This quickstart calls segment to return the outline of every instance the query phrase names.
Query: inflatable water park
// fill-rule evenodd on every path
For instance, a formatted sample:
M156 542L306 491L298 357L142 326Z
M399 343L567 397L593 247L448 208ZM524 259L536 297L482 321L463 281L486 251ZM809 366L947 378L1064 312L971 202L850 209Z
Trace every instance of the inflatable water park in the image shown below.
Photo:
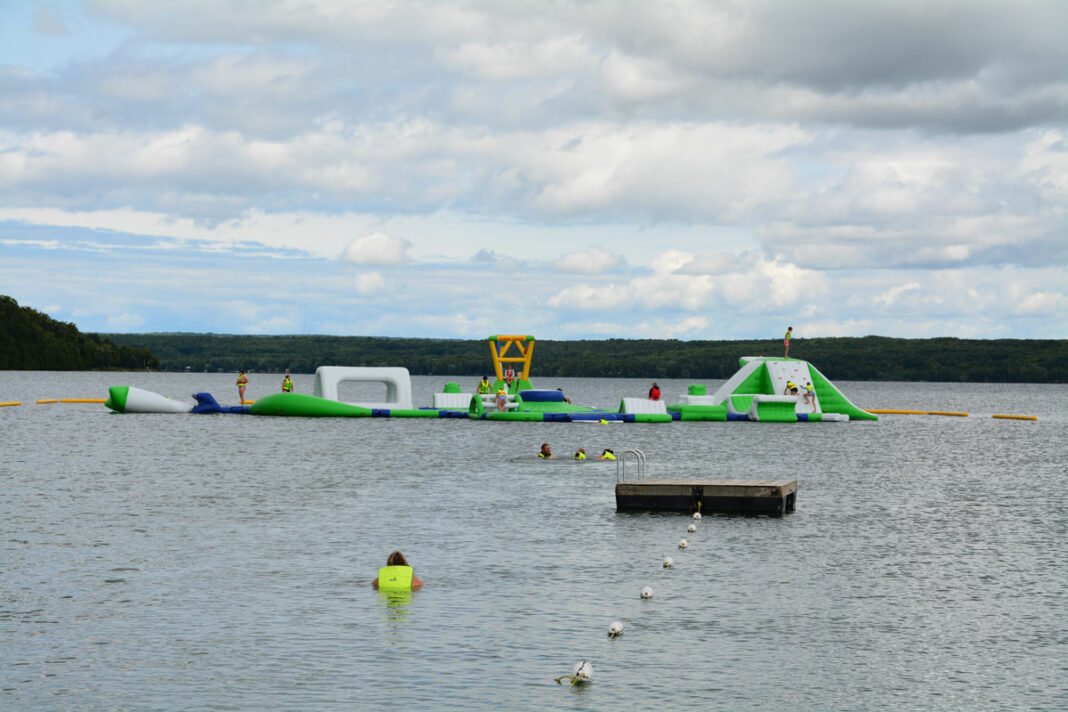
M804 360L758 356L740 358L738 371L710 396L704 385L692 385L677 403L623 396L615 410L573 404L562 390L535 389L530 377L535 337L527 335L496 335L488 338L496 381L491 384L483 381L476 392L464 392L456 382L448 382L428 406L416 407L413 403L410 373L403 367L367 367L319 366L315 375L313 395L289 392L274 393L246 405L221 406L210 393L194 393L192 401L177 400L133 386L112 386L104 405L117 413L149 413L244 414L281 417L346 417L457 418L496 421L622 423L665 423L674 421L841 422L852 420L878 420L878 416L856 406L813 365ZM353 382L385 384L386 400L379 402L344 402L339 399L340 385Z

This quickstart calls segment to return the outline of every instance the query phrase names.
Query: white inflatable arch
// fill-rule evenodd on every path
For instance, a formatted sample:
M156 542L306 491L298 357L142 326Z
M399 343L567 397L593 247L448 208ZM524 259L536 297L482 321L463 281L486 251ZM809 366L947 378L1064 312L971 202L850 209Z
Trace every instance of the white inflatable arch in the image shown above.
M313 395L331 400L338 401L338 385L343 382L361 382L384 383L386 387L386 401L374 403L370 402L358 402L350 404L366 408L387 409L413 409L410 375L405 367L356 367L320 366L316 371Z

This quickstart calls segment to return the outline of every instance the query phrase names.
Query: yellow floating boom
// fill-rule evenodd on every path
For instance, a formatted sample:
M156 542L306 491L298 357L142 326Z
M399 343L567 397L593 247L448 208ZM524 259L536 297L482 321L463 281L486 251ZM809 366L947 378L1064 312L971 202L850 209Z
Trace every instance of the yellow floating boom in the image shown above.
M57 403L60 401L57 399L51 398L53 399L39 399L35 402L38 404L46 404Z
M965 412L939 411L928 411L929 415L949 416L958 417L969 417L969 413Z
M20 406L22 401L8 401L6 402L0 402L0 407L15 406Z
M1038 420L1037 416L1024 415L1004 414L993 414L992 417L996 419L1004 419L1025 420L1036 421Z
M928 411L895 409L867 409L867 412L875 414L927 414Z
M99 398L65 398L60 400L61 403L105 403L107 399Z

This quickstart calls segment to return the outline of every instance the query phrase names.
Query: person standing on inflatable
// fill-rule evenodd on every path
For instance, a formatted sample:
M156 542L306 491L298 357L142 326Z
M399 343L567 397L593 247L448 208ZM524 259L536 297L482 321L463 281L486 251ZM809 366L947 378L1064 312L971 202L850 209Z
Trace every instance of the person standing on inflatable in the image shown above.
M785 350L784 358L789 358L789 354L790 340L792 336L792 331L793 327L789 326L785 334L783 344L784 342Z
M422 581L414 575L414 570L408 563L403 553L399 551L393 551L387 558L386 566L379 570L379 576L372 581L372 585L382 591L410 591L423 585Z
M288 370L287 371L284 378L282 384L282 392L293 392L293 383Z
M248 379L243 370L239 370L239 375L236 382L239 393L239 405L244 404L246 387L248 383Z
M649 391L649 396L647 397L651 400L656 401L660 400L661 392L657 383L655 381Z
M491 391L491 385L489 381L487 376L483 376L482 379L478 385L477 390L478 394L489 394Z

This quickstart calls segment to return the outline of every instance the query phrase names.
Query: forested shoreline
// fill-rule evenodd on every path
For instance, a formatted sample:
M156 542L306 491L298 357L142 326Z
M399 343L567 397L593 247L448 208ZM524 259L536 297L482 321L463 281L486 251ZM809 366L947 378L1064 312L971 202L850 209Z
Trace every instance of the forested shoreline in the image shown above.
M324 336L320 335L258 336L178 333L106 334L115 343L147 350L158 356L161 370L281 372L311 373L320 365L367 366L404 366L417 375L481 375L491 372L490 349L486 340ZM951 338L913 339L867 336L792 340L791 356L813 362L828 378L845 380L1068 383L1068 340L975 340ZM543 376L673 378L712 379L727 378L737 370L740 355L782 355L780 340L691 341L610 339L568 341L536 340L533 362L534 379Z
M61 322L31 308L21 306L10 296L0 295L0 370L159 370L160 360L149 351L136 345L119 345L94 333L81 333L73 323Z

